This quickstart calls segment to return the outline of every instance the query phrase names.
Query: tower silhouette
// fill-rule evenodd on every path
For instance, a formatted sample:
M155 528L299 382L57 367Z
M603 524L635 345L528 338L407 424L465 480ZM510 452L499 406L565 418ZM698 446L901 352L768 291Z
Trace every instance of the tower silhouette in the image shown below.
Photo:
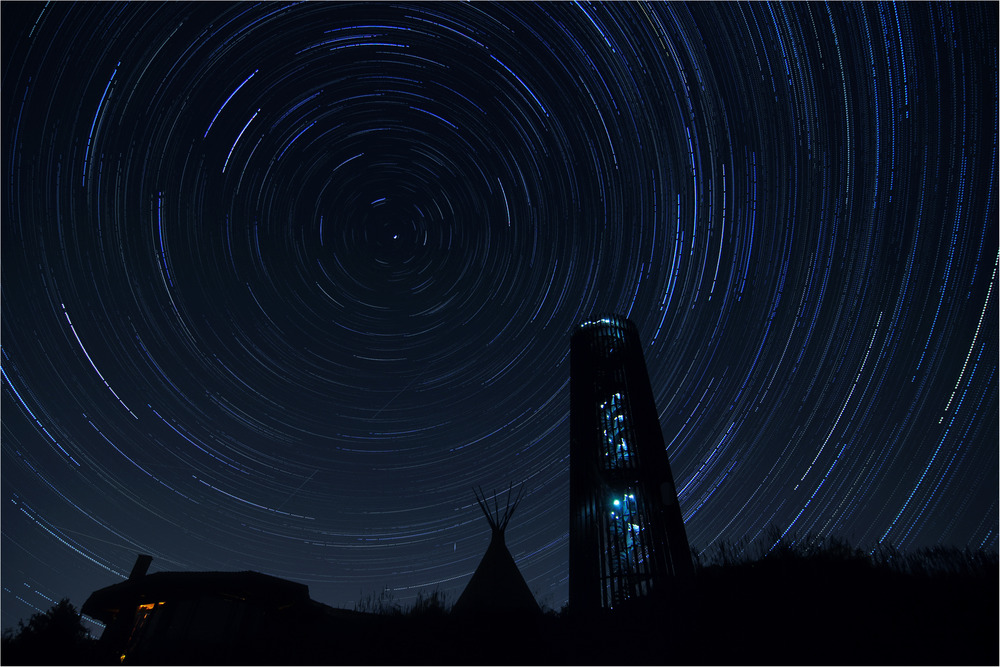
M571 448L569 600L572 609L612 608L629 599L646 595L693 571L690 552L637 328L622 316L609 316L584 322L574 331L571 342Z

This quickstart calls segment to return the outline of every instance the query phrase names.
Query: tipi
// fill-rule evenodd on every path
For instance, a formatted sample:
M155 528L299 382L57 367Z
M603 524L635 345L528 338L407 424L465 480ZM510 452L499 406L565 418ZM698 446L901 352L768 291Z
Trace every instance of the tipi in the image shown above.
M522 614L541 614L540 609L527 584L505 544L504 533L512 515L522 497L524 489L523 485L512 505L510 501L511 489L508 490L507 501L504 512L500 514L497 500L494 494L494 510L492 514L482 490L478 493L473 490L479 505L486 517L492 530L492 537L488 549L463 592L453 607L453 613L465 615L517 613Z

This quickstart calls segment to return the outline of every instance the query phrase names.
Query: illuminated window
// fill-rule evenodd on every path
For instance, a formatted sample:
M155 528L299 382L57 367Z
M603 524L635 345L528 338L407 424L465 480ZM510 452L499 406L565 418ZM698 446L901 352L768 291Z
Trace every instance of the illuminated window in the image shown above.
M607 467L612 469L617 468L630 467L632 462L631 433L631 426L625 412L622 394L616 391L608 400L601 404L599 408L600 426L605 444L604 451L604 456Z
M607 572L610 577L608 595L612 604L617 604L634 596L645 594L650 583L651 559L649 539L646 535L646 519L642 504L636 499L636 490L630 487L611 496L607 512L608 544L607 542L606 562Z

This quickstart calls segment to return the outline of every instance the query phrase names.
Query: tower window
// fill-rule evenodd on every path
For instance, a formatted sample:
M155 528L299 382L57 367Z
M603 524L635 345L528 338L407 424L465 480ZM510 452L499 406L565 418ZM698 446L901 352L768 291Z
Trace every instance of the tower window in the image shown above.
M623 398L621 392L616 392L599 406L599 420L604 446L604 463L607 469L615 469L633 466L633 452L631 444L633 438L630 421L625 413Z

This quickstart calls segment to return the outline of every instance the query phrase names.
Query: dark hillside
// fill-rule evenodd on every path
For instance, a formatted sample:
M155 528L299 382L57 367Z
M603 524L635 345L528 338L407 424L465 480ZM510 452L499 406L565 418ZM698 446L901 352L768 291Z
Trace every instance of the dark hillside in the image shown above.
M1000 660L998 648L998 556L937 548L907 555L888 550L872 557L838 544L790 547L781 544L765 556L735 557L724 549L708 564L698 566L695 583L588 616L552 611L538 617L463 617L449 614L435 595L405 613L392 605L368 614L342 612L314 602L272 620L267 631L241 647L178 645L155 655L132 654L124 662L138 664L752 664L996 665ZM30 654L18 651L17 636L5 634L3 664L32 661ZM78 661L59 653L65 665L92 661L90 649L82 649ZM101 664L119 664L119 656L103 656Z

